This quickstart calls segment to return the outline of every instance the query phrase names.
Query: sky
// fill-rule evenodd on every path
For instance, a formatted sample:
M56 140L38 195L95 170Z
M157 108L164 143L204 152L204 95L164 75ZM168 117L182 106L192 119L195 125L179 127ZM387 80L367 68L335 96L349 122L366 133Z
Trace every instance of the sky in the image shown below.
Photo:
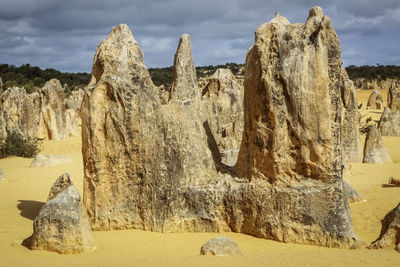
M325 14L331 18L331 23L338 34L342 49L343 65L400 65L400 0L269 0L105 0L0 0L0 63L17 65L26 64L68 72L90 72L95 51L99 43L109 35L111 27L122 23L127 24L144 52L144 60L147 67L171 67L180 36L184 33L191 34L194 62L198 66L224 64L228 62L244 63L247 50L254 41L254 33L257 27L273 18L276 11L288 18L291 23L305 22L310 8L316 5L321 6Z

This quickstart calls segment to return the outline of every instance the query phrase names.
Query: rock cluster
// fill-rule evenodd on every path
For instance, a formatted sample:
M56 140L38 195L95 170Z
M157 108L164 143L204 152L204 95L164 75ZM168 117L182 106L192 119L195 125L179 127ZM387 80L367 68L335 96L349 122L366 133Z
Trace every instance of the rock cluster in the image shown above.
M350 212L343 189L340 133L342 113L340 44L329 20L318 6L310 10L306 23L290 24L287 19L278 15L271 21L259 27L256 32L255 43L248 52L245 67L244 121L243 138L237 162L232 169L219 170L220 156L215 149L218 145L212 129L207 121L212 114L205 111L197 84L189 35L182 35L174 61L174 80L169 100L161 103L159 90L152 82L143 61L141 49L126 25L115 27L97 49L94 59L91 82L82 102L82 134L85 177L84 182L84 199L93 229L101 230L134 228L158 231L233 231L281 241L336 247L355 247L359 241L353 230Z
M370 125L367 129L367 133L364 147L364 151L363 162L366 163L391 163L392 161L386 149L382 138L376 126L377 125Z
M8 132L15 131L27 137L36 138L46 138L50 140L57 140L64 139L68 136L79 134L78 125L75 112L66 112L64 104L64 89L58 80L52 79L45 84L39 91L28 95L23 88L12 87L5 91L0 97L0 139L5 139Z
M234 255L242 255L242 253L239 247L231 238L223 236L219 236L214 238L213 238L206 242L201 248L200 254L203 255L223 256Z
M208 83L205 87L202 92L203 107L205 111L207 124L211 133L215 139L216 147L216 154L220 155L221 163L232 167L236 163L241 142L243 130L243 94L240 86L229 69L218 69L213 76L211 76Z
M91 233L91 228L88 220L86 211L82 204L81 199L77 190L70 179L69 174L65 173L56 180L50 191L47 201L41 209L33 224L33 234L30 239L30 249L54 251L63 254L79 253L84 252L91 251L95 249Z
M378 239L374 242L373 242L369 248L375 249L395 246L396 251L400 253L400 202L396 207L387 214L382 221L382 227L380 235Z
M376 90L375 90L373 91L372 91L368 100L367 105L367 109L382 109L383 107L383 99L381 94L380 91Z

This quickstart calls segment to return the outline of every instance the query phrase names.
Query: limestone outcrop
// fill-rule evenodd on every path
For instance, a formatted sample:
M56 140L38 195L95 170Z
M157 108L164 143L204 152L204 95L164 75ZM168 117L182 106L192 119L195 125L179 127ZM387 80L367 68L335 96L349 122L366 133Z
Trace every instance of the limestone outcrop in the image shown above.
M54 251L63 254L79 253L91 251L95 249L91 233L91 228L88 219L86 211L83 206L78 191L72 183L68 174L64 174L56 180L51 189L47 201L40 211L33 224L33 234L30 239L30 248L36 250L41 250Z
M200 254L203 255L223 256L236 255L242 255L242 253L238 245L231 238L223 236L219 236L214 238L213 238L206 242L201 248Z
M36 113L36 109L33 100L26 92L24 88L12 87L5 91L0 97L0 140L4 140L7 136L7 132L15 131L25 136L33 138L36 137L38 128L37 121Z
M367 109L382 109L383 107L383 99L381 94L380 91L376 90L375 90L373 91L372 91L369 97L367 104Z
M78 136L80 135L79 120L78 112L73 109L68 109L66 110L65 111L65 126L67 137Z
M376 249L388 247L395 247L395 250L400 253L400 202L396 207L387 214L382 221L382 227L380 235L378 239L372 243L369 248Z
M345 167L349 163L358 163L362 162L362 145L361 141L359 127L360 129L360 116L357 103L356 92L353 83L349 78L345 69L343 67L341 70L340 89L341 89L342 111L342 117L341 136L343 164Z
M394 112L400 110L400 93L397 87L397 86L396 82L392 82L388 90L387 99L387 104L390 109Z
M65 139L67 135L66 130L65 112L64 99L64 89L61 84L57 79L51 79L39 90L40 102L39 132L39 136L43 136L50 140L60 140Z
M206 118L207 124L215 140L216 146L216 154L220 155L221 163L230 166L234 166L237 160L241 142L243 130L243 93L240 86L229 69L218 69L210 78L208 83L205 87L202 92L203 107L206 114Z
M360 243L353 229L350 212L343 189L340 133L342 108L340 84L341 71L340 44L328 18L318 6L310 10L309 17L305 24L290 24L286 18L279 16L257 29L255 43L248 53L245 66L244 121L243 138L236 166L228 170L218 170L218 157L213 149L216 145L214 134L207 130L206 117L196 79L190 45L190 38L187 34L181 37L174 63L174 80L169 102L161 105L159 90L152 82L143 61L141 49L126 25L113 28L108 38L99 45L95 53L91 82L82 102L82 133L84 168L84 202L88 210L93 229L103 230L132 228L168 232L191 231L233 231L280 241L336 247L357 247Z
M83 89L79 89L71 92L71 95L67 98L65 100L65 109L72 109L76 111L76 112L80 112L82 101L84 94L85 93Z
M387 106L381 116L380 120L378 124L378 128L381 135L382 136L395 136L399 137L400 135L400 111L398 111L392 112L390 108L388 107Z
M370 125L367 129L367 133L364 147L364 151L363 162L366 163L391 163L392 161L386 149L382 138L376 126L377 125Z

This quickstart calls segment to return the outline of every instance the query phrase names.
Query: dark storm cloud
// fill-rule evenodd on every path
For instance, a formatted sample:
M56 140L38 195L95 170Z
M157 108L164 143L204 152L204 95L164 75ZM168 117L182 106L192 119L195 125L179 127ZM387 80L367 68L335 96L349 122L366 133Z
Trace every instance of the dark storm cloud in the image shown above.
M244 62L245 56L254 39L254 32L257 27L273 18L276 10L293 22L304 22L308 15L308 9L315 5L320 5L331 19L341 41L344 64L400 64L400 53L397 48L400 41L400 1L396 0L377 1L373 0L296 0L283 1L277 0L199 0L195 1L181 0L116 0L112 1L86 0L0 0L0 63L5 63L18 65L28 63L45 68L54 68L70 72L85 71L90 72L93 56L98 43L107 36L112 26L122 23L128 24L143 50L146 64L150 67L171 65L180 34L189 33L192 37L193 52L196 65L222 64L226 62Z

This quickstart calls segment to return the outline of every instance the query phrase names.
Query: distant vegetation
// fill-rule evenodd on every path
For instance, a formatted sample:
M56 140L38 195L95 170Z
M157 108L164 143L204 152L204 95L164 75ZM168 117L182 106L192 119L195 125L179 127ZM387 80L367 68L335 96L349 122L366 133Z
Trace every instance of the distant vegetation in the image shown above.
M375 79L380 80L386 80L387 78L396 79L400 80L400 66L392 65L381 65L377 64L376 66L370 66L366 65L362 66L357 66L351 65L345 68L348 74L350 79L354 80L358 78L366 78L367 80L371 80Z
M77 88L85 86L90 82L90 74L86 73L65 73L52 69L47 69L43 70L36 66L31 66L27 64L17 67L13 65L4 64L0 64L0 76L4 82L3 89L14 86L25 87L28 93L34 92L45 84L45 82L53 78L60 80L61 84L67 84L71 91ZM400 66L392 65L381 65L377 64L376 66L357 66L351 65L346 68L349 77L354 80L358 78L365 78L369 80L378 79L396 78L400 80ZM168 88L171 87L173 79L173 71L172 67L165 67L163 68L150 68L149 71L151 78L156 86L164 85ZM214 66L213 65L197 67L196 71L198 79L211 76L218 68L227 68L231 70L234 75L237 75L244 64L229 63L225 63L227 64Z
M12 131L14 132L8 132L6 139L0 144L0 158L4 158L10 156L17 156L21 157L32 158L36 156L40 152L42 143L39 139L35 138L25 137L18 132Z
M89 83L90 79L90 75L87 73L63 73L54 69L47 69L43 70L36 66L30 66L30 64L21 65L19 68L13 65L4 64L0 64L0 76L3 82L3 88L7 88L13 86L24 87L27 91L29 93L33 92L40 88L50 79L55 78L59 80L62 85L67 84L70 89L74 90L76 86L85 86Z

